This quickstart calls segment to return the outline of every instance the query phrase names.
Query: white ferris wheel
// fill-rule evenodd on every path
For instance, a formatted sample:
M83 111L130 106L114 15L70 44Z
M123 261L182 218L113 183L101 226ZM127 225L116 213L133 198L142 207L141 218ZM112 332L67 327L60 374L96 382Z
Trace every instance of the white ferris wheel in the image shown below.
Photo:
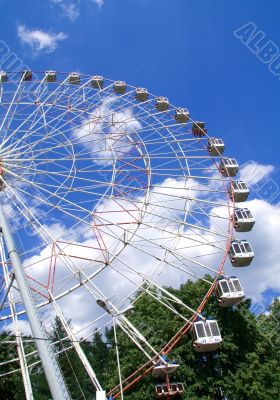
M194 351L216 351L222 340L217 321L209 319L201 313L211 295L216 295L218 304L223 307L235 305L245 297L239 279L225 273L224 267L227 259L236 267L248 266L254 257L249 241L235 239L236 233L252 230L254 218L247 208L234 204L246 201L249 191L245 183L233 178L239 172L236 159L223 156L224 146L222 139L208 136L204 122L193 121L187 109L172 106L166 97L156 97L145 89L131 86L122 81L114 81L98 76L90 76L77 73L36 72L26 71L15 73L1 71L0 76L0 119L1 129L0 158L1 298L1 329L12 325L18 357L0 363L0 376L21 372L27 399L33 399L29 370L32 366L30 354L25 351L23 325L28 323L38 351L38 362L42 364L54 400L71 398L57 359L54 343L48 340L48 321L57 316L71 344L65 351L70 348L76 351L95 390L97 400L124 398L126 391L148 373L165 380L154 387L157 398L180 397L184 390L183 383L172 383L171 374L180 366L168 361L168 354L187 332L192 331ZM81 341L90 339L95 331L103 334L105 327L113 327L116 344L121 330L147 361L137 366L130 376L124 376L117 346L115 359L120 383L108 389L98 379L81 346ZM142 334L145 321L137 327L129 318L134 304L144 293L160 303L170 315L180 319L181 327L165 344L156 347L150 336ZM202 279L209 286L203 299L198 299L195 309L171 293L165 286L177 286L189 279ZM2 368L9 364L9 372L3 372Z

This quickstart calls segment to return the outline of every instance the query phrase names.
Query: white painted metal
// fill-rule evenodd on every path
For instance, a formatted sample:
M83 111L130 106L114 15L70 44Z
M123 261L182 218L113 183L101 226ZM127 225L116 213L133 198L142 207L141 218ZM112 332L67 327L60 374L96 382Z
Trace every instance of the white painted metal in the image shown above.
M50 290L49 293L53 306L69 338L72 342L73 346L76 351L78 356L82 363L91 381L96 389L97 390L102 390L102 388L97 378L95 373L86 356L77 338L74 334L72 330L60 309L60 308L57 303Z
M115 319L113 316L113 324L114 336L116 352L117 362L118 370L119 380L121 395L121 400L123 400L123 388L122 379L121 368L119 354L119 350L117 334L116 329Z
M8 296L12 317L13 324L16 338L18 357L19 357L21 371L23 382L25 392L26 400L34 400L33 393L29 373L27 365L27 361L25 356L25 352L22 339L18 321L13 293L10 291L8 294ZM1 234L0 244L0 248L2 265L4 274L6 285L9 279L9 275L8 266L5 253L3 238Z
M105 391L100 390L102 391L97 391L96 394L96 400L107 400Z
M70 396L63 377L57 360L49 343L48 338L41 322L40 321L39 316L32 298L32 296L16 249L6 216L3 211L2 205L0 205L0 225L2 228L4 240L13 269L17 283L26 311L30 325L38 350L42 363L48 384L54 400L69 400Z

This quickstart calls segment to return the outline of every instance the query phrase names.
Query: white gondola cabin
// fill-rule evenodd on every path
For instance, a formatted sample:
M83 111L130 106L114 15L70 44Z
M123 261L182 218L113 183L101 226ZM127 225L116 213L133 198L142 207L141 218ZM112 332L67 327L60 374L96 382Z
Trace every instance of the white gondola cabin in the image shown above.
M56 76L56 72L54 71L47 71L45 74L45 81L48 82L56 82L57 77Z
M195 137L202 137L206 135L207 131L207 129L205 127L205 122L200 122L196 121L198 122L193 122L192 127L192 132Z
M156 101L156 107L158 111L166 111L169 107L169 100L165 97L158 97Z
M169 397L176 398L181 397L184 391L184 385L181 383L173 383L169 384L165 383L166 384L159 384L155 386L155 394L156 398L171 398Z
M224 307L229 307L239 303L244 299L245 295L240 283L239 279L235 277L232 277L228 278L223 278L218 280L216 291L219 301L219 306Z
M91 82L91 83L93 87L94 88L98 89L102 89L104 85L104 80L103 76L93 76Z
M187 109L182 108L178 108L177 110L176 108L175 119L178 123L187 123L189 120L189 113Z
M148 92L146 88L136 88L135 95L136 100L140 101L142 102L147 100L148 98Z
M31 81L32 79L32 71L28 70L26 70L22 72L22 81Z
M8 80L8 76L6 72L4 71L0 71L0 81L1 83L9 81Z
M231 177L236 176L237 173L239 169L239 166L237 162L234 158L223 158L220 163L219 168L219 169L221 173L224 177Z
M255 223L255 220L251 212L248 208L242 208L244 209L239 208L235 208L234 214L233 217L235 231L240 232L246 232L251 231Z
M195 352L207 352L216 351L221 343L222 339L218 325L217 320L208 320L204 321L200 321L194 322L192 330L193 335L194 339L193 345Z
M218 138L209 138L207 148L208 151L211 156L217 156L221 155L224 151L225 147L223 140Z
M228 190L231 200L237 203L238 202L242 202L246 201L249 195L249 189L245 183L246 182L240 181L232 181L230 186Z
M123 81L115 81L114 84L114 90L116 94L124 94L126 91L126 83Z
M71 84L80 84L80 74L76 72L73 72L69 74L68 79L68 83Z
M244 240L233 240L230 247L229 254L230 260L233 266L236 267L242 267L250 265L254 257L254 253L248 241Z

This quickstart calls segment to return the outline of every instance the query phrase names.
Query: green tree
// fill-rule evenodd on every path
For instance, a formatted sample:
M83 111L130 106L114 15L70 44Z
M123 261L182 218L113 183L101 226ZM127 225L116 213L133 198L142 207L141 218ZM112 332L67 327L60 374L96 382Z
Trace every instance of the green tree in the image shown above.
M6 400L25 400L23 384L20 372L17 372L12 374L4 376L0 378L0 389L1 399ZM0 336L0 363L17 358L18 356L15 343L6 343L9 342L15 342L15 337L9 332L2 332ZM15 369L15 365L18 369L20 364L11 363L1 366L0 371L1 375L2 374L8 373Z
M267 314L258 316L252 314L250 299L237 306L225 309L218 306L217 298L213 294L204 310L205 316L217 319L223 338L223 342L218 351L213 353L197 353L193 350L191 333L184 336L169 356L181 365L172 380L184 383L185 389L182 400L217 400L216 393L221 388L229 400L275 400L279 398L280 388L279 378L280 374L280 301L275 300ZM157 291L147 287L150 293L138 296L133 308L126 315L130 320L156 349L160 349L180 328L183 323L180 317L175 315L162 304L166 300ZM95 391L84 370L70 340L60 340L67 335L58 317L54 322L51 334L51 341L57 341L56 348L59 352L59 362L73 399L87 398L93 400ZM81 345L102 385L108 390L119 383L116 355L116 346L113 327L100 333L96 331L91 341L82 341ZM119 326L116 326L122 377L127 377L146 362L146 358L132 342ZM210 286L203 280L194 281L188 281L178 289L167 289L194 309ZM18 400L25 399L20 374L12 374L0 379L1 399ZM149 400L154 397L154 385L160 381L153 378L152 374L149 374L125 393L126 400ZM30 371L35 400L48 400L51 396L40 364ZM4 344L10 336L3 333L0 337L0 362L17 356L15 346L9 348ZM187 318L191 315L187 310L178 304L172 303L173 307ZM34 344L25 344L26 352L34 350ZM8 372L13 366L5 365L2 372ZM35 355L29 359L29 363L36 361L39 356ZM207 281L212 278L207 276Z

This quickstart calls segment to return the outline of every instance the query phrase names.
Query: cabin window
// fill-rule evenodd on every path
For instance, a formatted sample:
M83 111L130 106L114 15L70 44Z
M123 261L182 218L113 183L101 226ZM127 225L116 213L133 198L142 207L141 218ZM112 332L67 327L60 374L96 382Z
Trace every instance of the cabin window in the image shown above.
M229 284L225 281L221 281L220 283L223 293L227 293L230 292L228 285Z
M241 253L240 247L238 243L234 243L233 245L232 243L232 246L234 250L235 253Z
M250 210L246 210L246 214L247 218L253 218L252 214Z
M238 279L234 279L236 280L232 280L232 282L236 291L242 291L242 289L240 283Z
M236 211L236 214L235 212L237 219L243 219L243 215L241 211Z
M245 241L244 246L246 250L246 252L252 252L252 250L250 245L247 241L246 243Z
M203 325L203 323L198 323L200 324L196 324L195 326L197 337L198 338L204 337L206 336L205 333Z
M209 322L210 328L211 326L212 335L215 336L220 336L220 334L217 322L215 321L211 321L213 322Z
M156 393L158 394L162 394L162 387L161 386L157 386L156 389Z

